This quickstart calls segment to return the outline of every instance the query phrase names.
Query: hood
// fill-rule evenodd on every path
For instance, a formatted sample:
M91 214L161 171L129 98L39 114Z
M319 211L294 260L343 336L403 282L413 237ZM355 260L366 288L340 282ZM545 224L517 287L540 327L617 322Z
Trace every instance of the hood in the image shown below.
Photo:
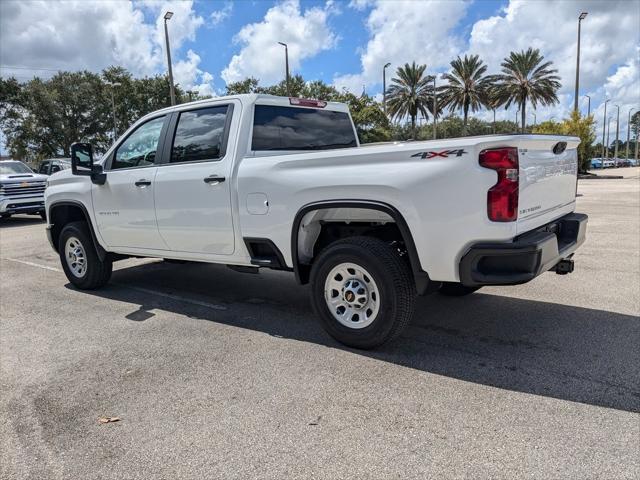
M0 182L3 183L33 182L45 182L49 176L35 173L25 173L19 174L16 173L12 174L0 174Z

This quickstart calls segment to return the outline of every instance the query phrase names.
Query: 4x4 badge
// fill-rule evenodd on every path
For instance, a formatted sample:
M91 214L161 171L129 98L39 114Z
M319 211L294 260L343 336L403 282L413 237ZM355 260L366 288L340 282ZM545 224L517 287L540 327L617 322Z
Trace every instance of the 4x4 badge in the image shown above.
M410 157L419 157L423 159L428 159L436 157L441 157L446 158L451 155L455 155L455 156L459 157L467 153L462 149L458 149L454 150L447 150L438 152L434 151L418 152Z

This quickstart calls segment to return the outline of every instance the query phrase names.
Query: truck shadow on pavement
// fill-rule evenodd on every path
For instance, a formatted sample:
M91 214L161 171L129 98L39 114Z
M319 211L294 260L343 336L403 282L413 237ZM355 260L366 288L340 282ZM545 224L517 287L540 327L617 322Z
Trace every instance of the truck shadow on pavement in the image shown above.
M44 226L46 222L39 216L33 216L22 215L18 216L13 216L9 218L0 219L0 229L20 227L35 225L40 224Z
M197 264L175 265L160 262L114 271L112 284L101 290L81 293L140 305L125 317L134 321L153 321L154 310L172 313L266 333L273 336L314 343L422 371L497 388L628 411L640 411L640 319L631 315L481 293L462 298L450 298L435 294L418 300L413 323L398 340L373 351L363 351L347 348L337 343L324 332L311 311L308 288L297 285L291 274L270 271L256 275L236 273L223 266Z

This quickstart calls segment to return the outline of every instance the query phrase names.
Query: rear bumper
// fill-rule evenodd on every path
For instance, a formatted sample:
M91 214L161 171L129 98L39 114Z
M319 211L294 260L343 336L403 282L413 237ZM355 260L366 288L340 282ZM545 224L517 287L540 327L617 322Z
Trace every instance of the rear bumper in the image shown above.
M473 245L461 260L459 270L461 283L468 286L499 285L515 285L528 282L540 274L553 268L561 261L570 257L586 238L587 214L571 213L540 228L517 237L511 243L480 243Z
M0 213L5 214L15 214L24 213L28 214L35 213L44 212L45 208L43 196L38 197L20 198L5 198L0 201Z

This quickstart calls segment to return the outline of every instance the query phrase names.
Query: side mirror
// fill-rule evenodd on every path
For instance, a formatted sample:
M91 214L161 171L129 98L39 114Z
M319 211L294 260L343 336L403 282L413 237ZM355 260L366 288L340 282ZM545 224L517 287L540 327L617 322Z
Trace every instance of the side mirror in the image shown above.
M71 145L71 162L72 174L77 175L84 175L88 176L92 174L93 170L93 153L91 144L85 143L75 143Z

